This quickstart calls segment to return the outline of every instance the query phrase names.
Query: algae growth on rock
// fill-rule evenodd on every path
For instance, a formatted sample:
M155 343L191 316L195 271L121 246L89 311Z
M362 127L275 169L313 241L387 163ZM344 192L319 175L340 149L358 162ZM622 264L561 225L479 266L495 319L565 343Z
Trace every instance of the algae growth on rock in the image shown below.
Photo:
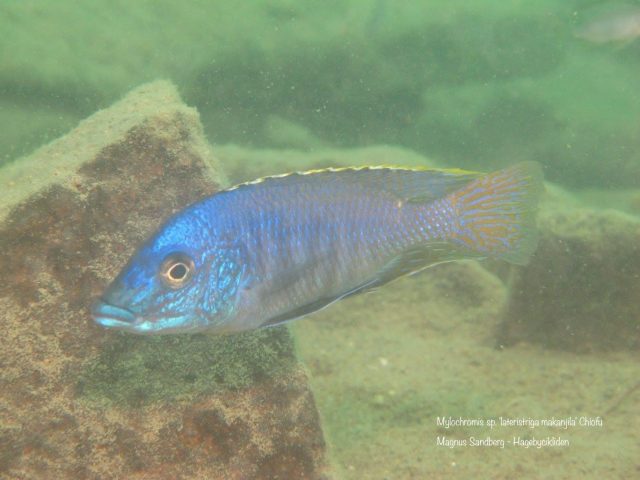
M197 335L143 338L129 335L118 335L103 348L97 357L91 360L80 374L77 386L78 395L89 402L107 403L113 406L135 406L158 402L189 401L207 394L219 394L267 381L272 377L285 376L295 371L296 363L291 340L286 328L282 327L224 337Z
M0 170L0 181L4 194L0 212L0 240L6 260L2 269L15 280L0 285L4 340L0 346L0 403L0 475L4 478L218 478L324 478L326 470L324 439L313 397L303 370L295 358L288 330L277 329L231 338L192 336L175 339L151 339L113 335L92 324L88 306L127 259L136 245L173 211L219 189L226 181L203 136L197 112L183 104L172 84L157 81L134 90L119 103L86 119L70 134Z

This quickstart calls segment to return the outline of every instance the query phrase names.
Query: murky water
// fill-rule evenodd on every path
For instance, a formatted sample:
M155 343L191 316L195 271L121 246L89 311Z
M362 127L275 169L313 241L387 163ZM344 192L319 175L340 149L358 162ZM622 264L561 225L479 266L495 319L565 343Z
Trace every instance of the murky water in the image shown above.
M113 104L135 87L160 78L173 81L185 103L195 108L214 155L231 184L289 171L335 166L392 164L492 171L527 159L541 163L548 186L539 214L540 245L528 267L512 267L497 261L443 264L368 294L344 301L292 325L297 355L306 368L327 446L331 476L348 479L489 478L634 478L640 475L640 357L640 94L637 87L640 76L640 5L587 1L411 1L361 0L318 2L271 0L246 2L10 2L0 6L0 184L8 191L36 181L7 174L36 149L72 130L83 119ZM69 396L112 419L127 419L128 433L111 436L110 456L125 455L137 430L131 420L182 400L198 406L225 385L225 414L193 425L209 425L213 434L174 438L190 448L204 448L220 472L250 471L222 460L265 433L262 449L272 438L261 429L238 432L233 426L246 402L247 389L271 377L271 364L292 353L285 337L273 351L242 359L256 349L254 337L225 345L211 359L216 367L202 374L209 339L134 340L92 327L85 335L100 335L100 342L87 344L87 352L56 329L11 330L1 347L6 362L24 354L42 370L27 377L3 365L0 399L0 478L52 478L47 469L89 455L94 464L107 465L95 445L54 450L55 436L82 430L77 423L56 420L39 439L32 425L2 407L45 384L54 391L74 387ZM130 238L141 238L155 228L153 212L128 220L128 207L143 201L133 195L113 214L84 220L123 227L118 262L104 270L79 254L85 235L93 241L103 234L89 226L63 232L73 249L58 245L47 261L64 264L58 274L109 272L69 283L75 291L60 293L60 309L76 308L89 326L88 303L135 247ZM29 321L45 300L47 262L17 268L18 260L3 258L11 275L0 295L0 305L21 304L22 317L7 316L4 330ZM13 251L15 239L48 239L41 231L28 231L31 219L22 209L0 229L23 235L0 234L2 251ZM312 478L314 462L305 457L298 469L279 470L278 457L245 478ZM162 478L161 467L144 463L150 451L140 449L123 478ZM189 199L190 178L179 178L186 196L172 193L164 215ZM83 467L67 478L111 478L106 469ZM33 347L49 335L62 342L60 350ZM64 378L66 359L82 367L75 379ZM54 411L45 398L34 402L34 413ZM57 218L72 215L78 206L55 207ZM229 374L220 364L226 355L241 373ZM22 293L30 275L36 277L33 297ZM166 459L167 471L185 459L185 453ZM183 478L211 478L194 467ZM144 171L145 178L167 174L161 167ZM278 375L292 367L290 357L274 370ZM159 148L155 154L172 161L171 149ZM293 441L289 456L303 456ZM25 162L37 178L40 166ZM77 186L84 199L95 193ZM199 359L193 372L189 352ZM172 386L163 389L162 371ZM8 210L18 195L4 200Z

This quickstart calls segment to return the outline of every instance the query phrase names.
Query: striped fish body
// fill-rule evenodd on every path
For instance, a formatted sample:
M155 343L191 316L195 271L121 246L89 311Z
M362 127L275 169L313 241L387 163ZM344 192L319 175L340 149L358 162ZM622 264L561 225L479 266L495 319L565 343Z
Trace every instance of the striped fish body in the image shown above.
M177 252L189 259L176 263L194 271L185 286L190 293L181 296L177 294L182 288L173 288L173 301L160 294L162 308L155 308L154 301L138 301L147 294L122 295L122 291L135 290L138 284L150 283L144 277L164 269L159 267L140 268L141 258L133 259L99 304L134 312L127 322L110 325L100 320L105 308L93 308L97 323L140 333L167 333L204 330L232 332L278 324L316 311L342 298L376 288L399 277L445 261L486 257L501 258L516 264L525 264L535 247L535 209L542 186L540 169L535 163L524 163L489 175L457 170L421 170L375 167L316 171L267 178L228 189L188 208L169 221L138 254L147 264L160 263ZM140 329L128 327L133 322L145 326ZM161 309L171 312L168 322Z
M517 263L524 262L533 249L531 205L540 187L539 170L533 164L525 164L489 177L458 171L411 170L382 168L350 169L326 171L275 178L242 187L229 193L230 229L246 239L252 286L240 301L235 325L242 329L280 323L310 313L346 296L375 288L396 278L444 261L488 256L505 257ZM506 189L498 194L510 196L500 206L495 204L496 187ZM466 223L461 207L469 214L479 216L476 223ZM526 226L518 214L530 217Z

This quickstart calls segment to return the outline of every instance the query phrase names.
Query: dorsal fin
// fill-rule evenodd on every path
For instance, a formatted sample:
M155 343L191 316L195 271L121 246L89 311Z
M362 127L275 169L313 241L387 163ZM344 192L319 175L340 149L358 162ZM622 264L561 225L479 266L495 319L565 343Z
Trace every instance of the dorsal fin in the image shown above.
M315 184L319 182L327 186L339 184L351 186L366 190L374 189L378 191L386 192L398 199L411 202L427 202L440 198L453 191L457 190L483 174L476 172L452 169L406 168L390 166L370 166L362 167L329 168L317 170L303 171L265 177L231 187L228 191L247 188L277 188L285 186Z

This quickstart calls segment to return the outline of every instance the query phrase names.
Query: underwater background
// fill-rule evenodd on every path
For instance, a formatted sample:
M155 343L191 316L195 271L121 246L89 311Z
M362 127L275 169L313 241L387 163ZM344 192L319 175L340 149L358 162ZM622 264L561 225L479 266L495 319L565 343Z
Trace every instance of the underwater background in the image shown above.
M173 81L185 103L197 109L204 132L221 169L220 183L232 184L272 174L330 166L390 164L465 168L489 172L526 159L541 163L548 184L540 215L541 245L529 267L510 267L499 262L443 264L370 294L350 299L291 325L297 357L304 364L324 432L332 477L348 479L507 478L640 478L640 166L640 2L452 0L405 1L365 0L300 2L291 0L166 2L5 1L0 8L0 176L34 150L72 130L83 119L113 104L139 85L160 79ZM120 339L116 346L124 351L135 342L135 354L86 368L83 395L132 406L156 404L164 399L179 395L187 388L194 395L220 384L219 363L229 361L238 377L223 377L235 386L245 383L243 368L278 369L279 351L246 364L238 356L255 348L255 337L243 338L239 352L228 345L211 355L200 336L163 341L160 362L165 368L151 377L142 365L149 339ZM438 417L472 419L509 418L600 418L603 424L560 430L554 428L441 426ZM438 444L438 439L559 437L571 440L567 447L450 447ZM10 469L17 454L9 424L0 421L0 478L21 478ZM183 352L191 350L203 375L186 387L170 376L193 358ZM128 389L143 376L151 381L143 400L132 399ZM192 193L205 194L199 185Z

